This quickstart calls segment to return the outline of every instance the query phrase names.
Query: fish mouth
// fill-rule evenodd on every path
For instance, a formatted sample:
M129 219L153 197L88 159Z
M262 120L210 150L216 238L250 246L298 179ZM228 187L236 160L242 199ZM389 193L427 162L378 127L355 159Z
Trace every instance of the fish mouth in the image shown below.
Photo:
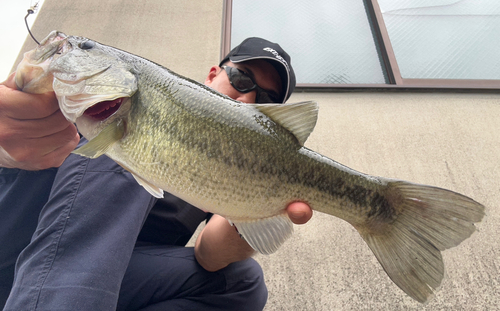
M117 99L100 102L85 110L84 115L93 119L100 121L104 120L108 118L116 112L120 108L126 97L122 97Z

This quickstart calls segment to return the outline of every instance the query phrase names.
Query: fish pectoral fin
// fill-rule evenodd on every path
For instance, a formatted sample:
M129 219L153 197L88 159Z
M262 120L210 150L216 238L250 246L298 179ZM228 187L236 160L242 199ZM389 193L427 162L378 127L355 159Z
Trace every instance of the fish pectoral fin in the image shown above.
M287 104L251 104L257 109L282 126L291 132L297 139L301 146L303 145L313 130L316 124L318 116L318 106L316 102L312 101Z
M114 144L121 139L122 139L125 133L125 122L121 120L117 119L104 128L98 135L83 146L71 152L85 157L92 158L96 158L106 153L112 146Z
M164 197L164 193L163 190L158 187L153 185L140 177L132 173L132 175L139 184L147 191L153 196L157 198L162 198Z
M293 224L285 212L283 214L263 219L248 221L230 221L236 226L237 230L252 248L263 254L272 254L290 237L293 231Z

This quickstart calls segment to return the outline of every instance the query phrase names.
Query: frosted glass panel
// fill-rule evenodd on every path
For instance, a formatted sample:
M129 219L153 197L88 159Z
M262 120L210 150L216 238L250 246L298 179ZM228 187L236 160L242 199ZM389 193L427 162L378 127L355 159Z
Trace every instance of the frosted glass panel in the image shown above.
M500 0L378 0L399 67L403 78L432 79L500 79Z
M234 0L233 4L231 38L232 48L248 37L256 36L278 43L290 54L298 83L343 84L383 84L388 82L381 61L364 4L363 0L329 0L325 1L315 0L302 1L292 0Z

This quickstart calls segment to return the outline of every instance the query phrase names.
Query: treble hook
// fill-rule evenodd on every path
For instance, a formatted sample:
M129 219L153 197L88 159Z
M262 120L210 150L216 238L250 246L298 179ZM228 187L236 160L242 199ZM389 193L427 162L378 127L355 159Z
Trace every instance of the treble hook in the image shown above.
M35 39L35 38L29 28L28 24L27 19L29 15L35 13L35 11L38 5L38 1L34 6L30 7L27 11L27 14L24 19L25 21L26 26L29 33L33 40L39 45L41 44Z

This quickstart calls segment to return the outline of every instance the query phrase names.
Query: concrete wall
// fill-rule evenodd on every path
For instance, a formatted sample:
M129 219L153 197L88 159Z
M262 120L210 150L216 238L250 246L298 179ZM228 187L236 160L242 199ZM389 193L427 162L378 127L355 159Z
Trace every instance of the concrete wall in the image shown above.
M81 1L59 0L46 0L36 18L32 31L39 42L53 30L58 30L68 35L75 35L87 37L107 45L113 46L156 62L180 74L202 82L208 73L210 66L218 64L221 39L222 0L175 1L153 0L138 1L132 0L89 0ZM28 37L22 50L28 50L35 47L36 43Z
M256 257L264 269L270 294L267 310L494 310L500 303L500 249L499 245L500 199L500 94L377 92L349 92L345 93L294 93L289 101L316 100L320 105L319 121L306 146L362 172L448 188L472 197L487 206L487 215L476 233L458 247L443 252L447 274L440 289L432 301L423 306L409 298L390 281L371 252L353 228L341 220L319 213L306 225L296 227L295 235L274 255ZM202 82L211 66L219 62L222 9L222 0L172 1L162 0L150 1L114 0L60 1L46 0L33 28L36 37L40 40L54 29L73 35L80 35L148 58L181 74ZM28 39L25 49L33 48L35 44Z

